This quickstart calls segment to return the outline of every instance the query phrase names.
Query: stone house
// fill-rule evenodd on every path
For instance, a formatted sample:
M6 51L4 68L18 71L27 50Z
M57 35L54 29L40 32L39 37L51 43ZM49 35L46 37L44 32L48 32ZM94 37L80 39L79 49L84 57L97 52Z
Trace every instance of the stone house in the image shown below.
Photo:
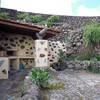
M37 39L36 34L36 33L41 31L43 28L43 27L36 25L29 24L17 22L17 21L10 20L6 20L0 19L0 58L1 64L4 59L6 62L2 68L2 63L0 66L1 70L0 68L0 77L1 75L1 74L5 74L6 72L6 76L2 75L4 77L7 78L8 74L7 76L9 70L12 69L21 69L22 67L26 68L30 68L34 67L34 61L35 55L34 57L35 47L35 40ZM44 38L46 40L51 37L54 36L59 33L59 30L52 29L48 29L48 30Z

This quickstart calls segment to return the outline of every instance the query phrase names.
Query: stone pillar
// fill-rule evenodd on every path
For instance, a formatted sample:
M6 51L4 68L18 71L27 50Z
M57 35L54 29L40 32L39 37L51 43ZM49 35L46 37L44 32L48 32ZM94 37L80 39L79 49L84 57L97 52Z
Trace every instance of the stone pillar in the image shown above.
M9 62L8 64L8 58L4 57L0 57L0 79L8 79L8 74L9 66L8 68L9 64L8 66Z
M35 43L35 66L38 67L42 67L47 68L49 66L48 61L48 41L46 40L36 40Z

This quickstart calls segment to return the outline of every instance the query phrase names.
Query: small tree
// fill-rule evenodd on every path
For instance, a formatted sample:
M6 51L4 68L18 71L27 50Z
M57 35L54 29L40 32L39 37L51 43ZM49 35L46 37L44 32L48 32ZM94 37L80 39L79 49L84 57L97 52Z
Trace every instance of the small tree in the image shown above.
M66 52L65 52L60 49L58 55L58 62L63 63L65 60L66 62L67 57L66 56Z

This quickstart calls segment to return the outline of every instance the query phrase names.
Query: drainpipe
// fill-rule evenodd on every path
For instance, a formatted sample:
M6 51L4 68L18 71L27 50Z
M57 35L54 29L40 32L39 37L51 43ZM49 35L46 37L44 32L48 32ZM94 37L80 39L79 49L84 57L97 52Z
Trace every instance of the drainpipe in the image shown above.
M48 32L48 27L46 27L43 29L38 33L36 33L37 38L39 39L43 39L45 37L47 30Z

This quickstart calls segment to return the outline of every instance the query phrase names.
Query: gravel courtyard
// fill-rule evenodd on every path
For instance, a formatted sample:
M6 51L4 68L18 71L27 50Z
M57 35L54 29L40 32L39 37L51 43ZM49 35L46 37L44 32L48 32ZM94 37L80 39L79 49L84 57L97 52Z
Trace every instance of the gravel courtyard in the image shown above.
M100 100L100 76L99 74L95 74L84 71L76 72L74 70L74 72L68 69L65 70L60 72L55 72L56 74L57 79L65 84L64 89L58 90L50 90L48 96L49 94L49 100ZM29 71L26 70L26 71L19 72L15 73L13 73L13 77L9 77L11 78L8 80L0 80L0 100L10 100L10 99L7 99L9 98L13 98L15 99L11 99L12 100L21 100L22 90L21 90L23 86L23 81L25 77ZM19 98L21 99L18 99Z

